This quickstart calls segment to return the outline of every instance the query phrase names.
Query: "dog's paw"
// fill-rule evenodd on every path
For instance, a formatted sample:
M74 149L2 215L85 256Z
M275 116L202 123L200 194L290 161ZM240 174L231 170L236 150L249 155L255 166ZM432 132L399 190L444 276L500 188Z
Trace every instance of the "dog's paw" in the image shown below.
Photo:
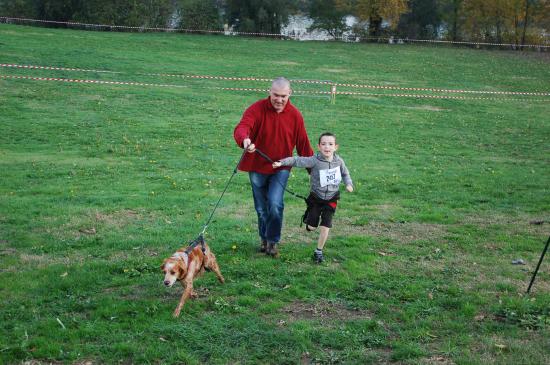
M178 307L173 313L173 317L176 318L178 318L180 315L180 310Z

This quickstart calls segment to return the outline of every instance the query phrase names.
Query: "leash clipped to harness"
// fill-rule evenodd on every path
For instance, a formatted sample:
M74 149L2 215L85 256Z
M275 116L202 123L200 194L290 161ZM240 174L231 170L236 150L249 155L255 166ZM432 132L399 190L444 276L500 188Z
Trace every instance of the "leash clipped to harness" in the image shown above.
M196 240L190 241L189 245L184 252L188 255L189 255L198 244L201 244L201 249L204 255L206 251L204 237L202 233L195 239Z

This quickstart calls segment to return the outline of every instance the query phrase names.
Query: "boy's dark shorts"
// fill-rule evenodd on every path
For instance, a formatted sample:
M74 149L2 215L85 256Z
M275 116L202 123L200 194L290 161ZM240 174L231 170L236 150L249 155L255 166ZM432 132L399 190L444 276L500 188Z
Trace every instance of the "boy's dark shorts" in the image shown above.
M320 225L328 228L332 228L332 222L333 216L336 210L337 202L339 198L339 193L333 198L329 201L321 199L311 192L306 201L307 203L307 208L303 218L303 222L308 225L312 227L318 227L320 222Z

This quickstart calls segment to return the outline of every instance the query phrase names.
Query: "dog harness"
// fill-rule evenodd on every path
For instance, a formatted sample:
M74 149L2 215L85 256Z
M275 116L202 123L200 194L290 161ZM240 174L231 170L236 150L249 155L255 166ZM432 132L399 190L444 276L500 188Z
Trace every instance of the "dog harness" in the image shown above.
M190 242L188 247L186 248L185 252L188 256L192 250L199 244L201 244L201 248L204 255L206 252L205 244L203 234L202 236L202 232L195 240Z
M187 252L177 252L173 254L171 258L173 258L177 260L182 259L185 263L187 267L189 259Z

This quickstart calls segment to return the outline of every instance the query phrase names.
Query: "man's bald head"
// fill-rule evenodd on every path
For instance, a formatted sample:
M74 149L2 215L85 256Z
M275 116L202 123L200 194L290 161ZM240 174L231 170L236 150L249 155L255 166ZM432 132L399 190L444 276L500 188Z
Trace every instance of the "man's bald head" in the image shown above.
M284 77L279 77L273 80L271 88L273 89L274 88L282 89L286 88L290 90L291 88L290 81Z

